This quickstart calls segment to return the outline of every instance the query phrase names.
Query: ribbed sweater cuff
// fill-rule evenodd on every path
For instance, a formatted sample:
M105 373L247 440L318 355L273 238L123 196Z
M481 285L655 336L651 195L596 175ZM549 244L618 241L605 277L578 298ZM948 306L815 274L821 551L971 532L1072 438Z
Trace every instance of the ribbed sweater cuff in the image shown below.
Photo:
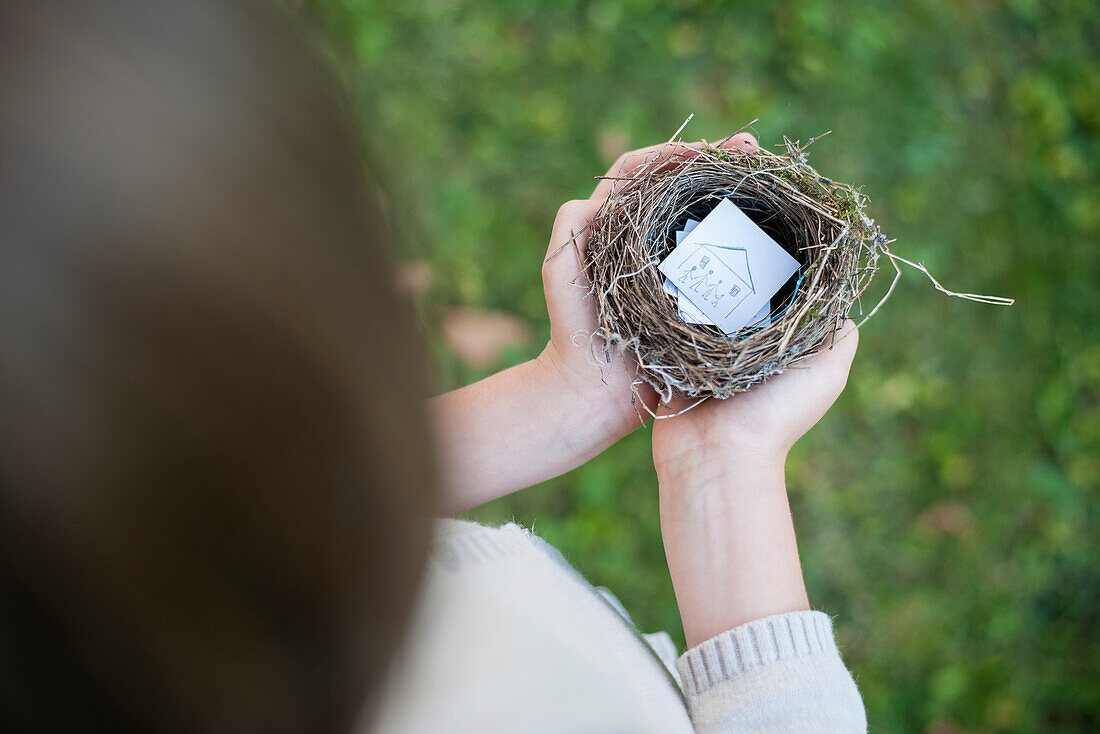
M803 611L773 616L750 622L722 633L688 650L677 662L687 696L700 695L712 687L732 679L750 670L782 661L822 656L839 656L833 634L831 617L821 612Z

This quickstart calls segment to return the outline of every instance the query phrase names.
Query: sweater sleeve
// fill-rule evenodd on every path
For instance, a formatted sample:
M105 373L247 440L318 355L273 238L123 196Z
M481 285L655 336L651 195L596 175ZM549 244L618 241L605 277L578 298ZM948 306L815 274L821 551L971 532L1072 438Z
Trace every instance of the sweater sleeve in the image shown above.
M831 617L823 613L809 611L779 615L750 622L723 633L688 650L677 662L683 681L689 711L695 730L701 734L778 734L795 733L864 734L867 730L866 715L859 691L841 659L833 634Z

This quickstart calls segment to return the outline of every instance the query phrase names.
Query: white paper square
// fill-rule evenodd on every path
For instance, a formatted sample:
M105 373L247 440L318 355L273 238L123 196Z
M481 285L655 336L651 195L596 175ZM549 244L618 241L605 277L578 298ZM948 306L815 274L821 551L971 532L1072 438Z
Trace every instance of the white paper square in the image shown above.
M681 239L680 243L658 267L671 281L671 285L728 335L732 335L745 326L760 321L770 299L798 269L798 263L728 199L723 199L713 211Z
M700 325L714 325L713 321L700 310L686 297L676 287L669 278L665 277L663 285L666 292L677 301L678 316L682 322ZM762 326L770 324L771 305L769 300L760 309L750 320L748 326ZM689 219L682 230L676 230L674 234L677 245L699 224L699 220Z

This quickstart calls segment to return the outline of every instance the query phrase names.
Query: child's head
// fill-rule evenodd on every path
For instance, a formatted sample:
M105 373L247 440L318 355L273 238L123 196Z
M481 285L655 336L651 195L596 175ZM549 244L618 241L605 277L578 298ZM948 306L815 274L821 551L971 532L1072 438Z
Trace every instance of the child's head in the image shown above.
M428 439L418 405L422 392L421 354L391 287L380 208L364 178L355 138L324 68L290 29L257 4L205 1L17 2L0 4L0 560L0 729L114 728L321 731L345 728L376 684L401 636L423 556L433 485Z

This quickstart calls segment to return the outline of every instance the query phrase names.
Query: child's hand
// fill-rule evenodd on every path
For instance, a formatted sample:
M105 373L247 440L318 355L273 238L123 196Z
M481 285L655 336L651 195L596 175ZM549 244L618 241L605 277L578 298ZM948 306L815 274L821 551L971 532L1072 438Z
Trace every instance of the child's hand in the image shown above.
M588 224L603 202L603 198L568 201L559 210L553 226L547 257L542 268L542 277L552 337L536 361L553 380L557 380L563 388L563 399L568 400L577 410L598 418L617 439L642 424L641 416L648 416L645 407L632 405L632 384L636 380L637 366L632 358L614 349L605 354L602 344L590 342L597 326L594 300L587 296L590 284L582 266L588 240ZM652 411L656 406L656 393L642 380L637 386L637 397Z
M643 381L637 384L637 399L645 404L634 407L632 387L638 369L631 357L612 350L609 364L590 363L587 338L596 330L595 305L586 295L589 287L583 268L588 224L612 189L612 181L602 179L589 199L570 202L560 208L553 227L543 279L551 327L551 339L539 357L434 399L428 403L434 425L443 489L443 511L459 512L561 474L584 463L639 426L656 405L656 395ZM646 161L699 147L679 144L656 146L624 154L608 172L609 177L620 176ZM721 143L726 146L755 147L755 139L742 133ZM603 349L591 350L604 359Z
M653 454L659 482L662 537L688 643L690 647L724 631L758 618L809 608L785 489L784 466L789 448L822 417L844 388L859 338L853 323L847 320L831 347L753 390L722 401L712 399L676 417L656 421L653 430ZM672 406L663 406L661 413L673 413L692 404L682 399Z
M657 161L701 147L702 143L657 145L623 154L612 166L588 199L569 201L560 208L554 223L542 275L551 328L551 339L537 361L549 373L559 379L575 399L575 408L605 425L615 440L640 425L656 406L656 394L645 381L637 380L637 397L646 407L634 405L631 385L635 382L638 368L632 357L612 349L609 363L600 343L589 349L590 339L597 326L594 300L588 297L589 283L583 268L588 236L588 224L617 184L613 179L648 161ZM741 133L719 143L724 147L738 147L750 151L758 147L755 138L747 133ZM589 357L597 357L602 364L594 364Z
M858 332L850 319L833 338L832 348L828 348L752 390L725 400L709 400L676 417L656 421L653 430L654 463L660 468L684 462L703 462L714 456L748 453L782 463L793 444L819 421L844 388L858 342ZM662 407L661 414L671 414L690 406L692 401L679 398L673 405Z

